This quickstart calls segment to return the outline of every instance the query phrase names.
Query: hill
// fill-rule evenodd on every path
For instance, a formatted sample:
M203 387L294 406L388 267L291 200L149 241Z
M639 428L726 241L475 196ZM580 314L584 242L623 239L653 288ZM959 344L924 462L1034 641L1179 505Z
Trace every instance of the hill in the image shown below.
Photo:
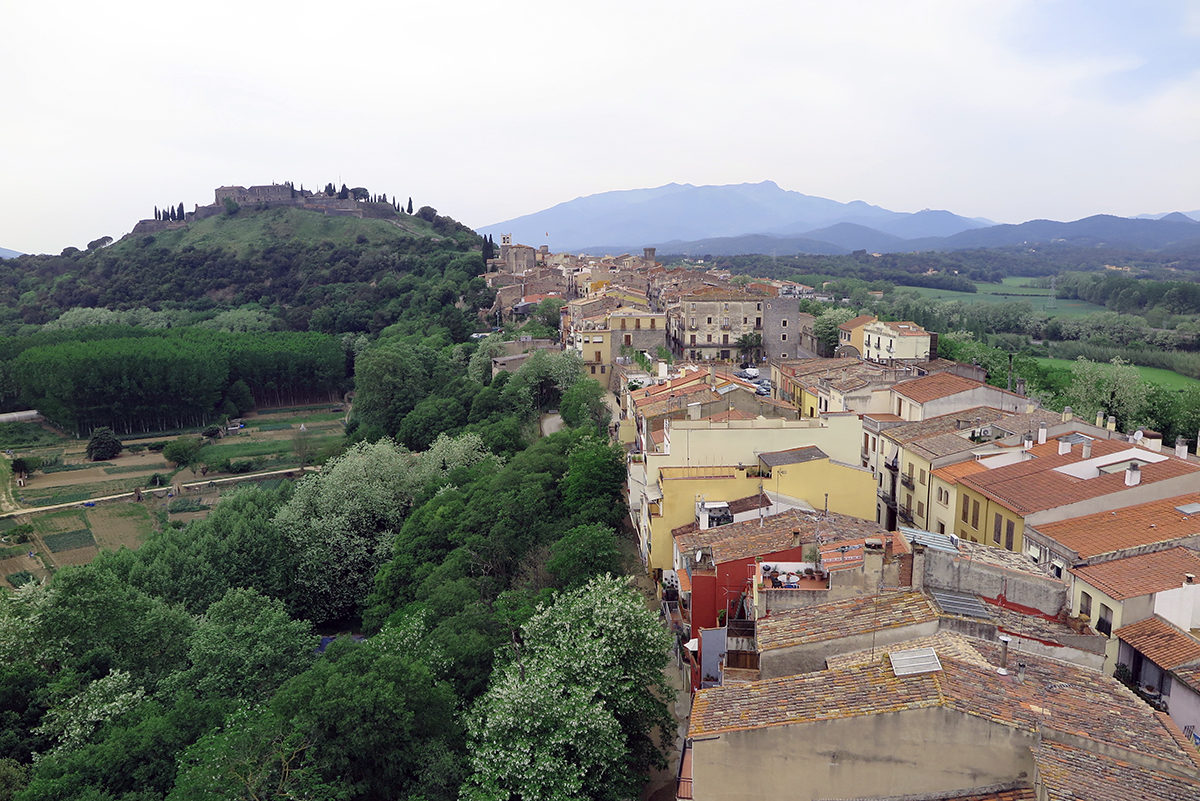
M23 255L21 252L0 247L0 259L14 258L18 256Z
M921 212L916 215L895 212L860 201L845 203L782 189L772 181L718 186L671 184L655 188L609 192L578 198L538 212L477 229L482 235L512 233L516 242L540 244L548 238L552 248L567 250L585 249L597 242L609 243L617 250L633 250L649 245L664 247L669 243L755 234L794 237L812 231L845 222L886 232L913 230L901 236L946 235L987 224L943 212Z
M227 310L242 309L257 315L260 323L276 329L339 332L375 332L412 314L412 306L444 305L443 285L454 287L453 300L467 287L467 306L483 300L481 241L470 229L429 209L425 215L378 219L328 215L297 208L241 209L235 215L224 214L190 222L187 226L145 235L133 234L108 247L53 256L22 256L0 262L0 332L16 330L20 325L49 323L70 309L149 310L159 314L159 325L186 325L209 320ZM461 312L453 322L456 331L470 322Z

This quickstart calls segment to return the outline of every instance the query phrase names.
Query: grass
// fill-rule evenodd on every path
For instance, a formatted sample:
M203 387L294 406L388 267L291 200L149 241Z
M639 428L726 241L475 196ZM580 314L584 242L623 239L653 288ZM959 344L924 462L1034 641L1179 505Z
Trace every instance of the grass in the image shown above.
M64 438L36 423L17 422L0 424L0 449L33 448L62 444Z
M977 303L1028 302L1034 310L1043 312L1050 316L1079 316L1106 311L1104 307L1081 300L1052 298L1053 291L1048 288L1022 286L1021 283L1033 280L1029 278L1008 276L1001 285L982 283L976 283L977 293L920 287L901 287L915 292L923 297L940 300L954 300L966 303Z
M31 520L35 533L42 536L88 527L81 509L67 509L33 516Z
M14 588L19 588L24 585L33 582L35 579L33 575L27 571L23 570L6 576L6 581Z
M94 546L96 544L90 529L84 528L54 534L44 535L42 539L46 546L52 553L56 553L83 547Z
M1176 390L1192 389L1200 386L1200 380L1195 379L1166 369L1134 365L1144 381ZM1037 357L1035 361L1045 366L1063 369L1073 369L1076 363L1072 360L1042 357Z
M105 466L103 470L105 474L111 475L140 472L159 472L172 470L172 466L166 461L161 462L137 465L113 466Z

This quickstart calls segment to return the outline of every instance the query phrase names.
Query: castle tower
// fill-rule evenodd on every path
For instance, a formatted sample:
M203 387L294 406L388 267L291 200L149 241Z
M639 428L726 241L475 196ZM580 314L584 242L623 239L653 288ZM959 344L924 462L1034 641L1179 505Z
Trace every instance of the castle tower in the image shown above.
M501 234L501 244L499 258L506 261L510 249L512 244L512 234Z

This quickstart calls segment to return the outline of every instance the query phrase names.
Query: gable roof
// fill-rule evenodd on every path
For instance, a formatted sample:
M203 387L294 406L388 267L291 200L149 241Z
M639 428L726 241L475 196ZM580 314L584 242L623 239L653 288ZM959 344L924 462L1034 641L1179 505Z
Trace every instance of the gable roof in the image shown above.
M1200 513L1184 513L1177 508L1200 502L1200 492L1170 498L1035 526L1038 533L1068 548L1084 559L1158 543L1200 535Z
M1200 557L1193 551L1180 547L1176 547L1163 551L1137 555L1070 569L1073 575L1117 600L1123 600L1181 587L1184 583L1186 574L1200 575Z
M761 453L759 455L759 460L765 465L773 468L787 465L804 463L811 461L829 458L827 454L817 446L810 445L785 450Z
M1132 801L1176 801L1200 796L1200 782L1193 778L1177 775L1090 750L1086 750L1061 742L1044 740L1032 750L1035 764L1048 801Z
M831 512L827 515L795 509L763 518L739 522L699 531L686 532L675 539L681 552L694 551L705 546L711 549L714 563L719 564L740 559L762 556L792 549L796 540L802 545L817 543L818 534L823 542L836 541L861 537L880 537L887 532L877 523Z
M818 642L837 640L873 631L896 628L935 621L939 618L939 611L930 598L923 593L911 591L887 591L872 595L867 595L804 608L774 613L757 621L755 634L758 650L765 651Z
M851 331L877 319L874 315L859 315L839 325L839 330Z
M1084 479L1072 474L1079 471L1081 463L1097 464L1122 459L1116 455L1126 453L1142 462L1140 484L1145 485L1162 480L1200 472L1200 467L1171 455L1143 450L1119 440L1095 440L1090 460L1084 460L1078 450L1064 454L1057 453L1058 443L1050 441L1032 447L1028 452L1031 457L1023 461L991 469L961 478L960 484L998 502L1020 516L1106 495L1126 489L1124 472L1100 473Z
M917 403L924 403L986 386L982 383L947 372L940 372L896 384L892 389L896 393Z
M1117 629L1112 634L1128 644L1163 669L1174 670L1179 667L1200 661L1200 641L1157 616L1152 617Z

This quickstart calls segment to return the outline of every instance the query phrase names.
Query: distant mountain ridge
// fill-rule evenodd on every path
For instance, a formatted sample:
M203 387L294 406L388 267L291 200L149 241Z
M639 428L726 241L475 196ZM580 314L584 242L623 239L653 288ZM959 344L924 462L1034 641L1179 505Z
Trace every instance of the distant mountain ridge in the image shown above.
M0 247L0 258L13 258L24 254L18 251Z
M655 246L662 254L729 255L752 253L787 255L798 253L835 254L864 250L875 252L902 252L1010 246L1061 241L1081 245L1102 245L1140 249L1156 249L1200 242L1200 212L1143 215L1133 219L1101 214L1071 222L1036 220L1014 225L998 225L982 218L967 218L945 210L926 209L915 213L896 212L858 200L845 203L783 189L770 180L758 183L698 186L674 183L654 188L607 192L578 198L541 211L477 229L482 235L512 234L515 242L531 245L549 244L552 250L603 253L633 251Z

